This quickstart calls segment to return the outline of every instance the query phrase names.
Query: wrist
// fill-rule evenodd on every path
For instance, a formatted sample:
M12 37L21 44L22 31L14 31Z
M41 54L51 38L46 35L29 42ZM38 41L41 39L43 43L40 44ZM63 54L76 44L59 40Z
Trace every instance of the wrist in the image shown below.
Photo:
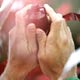
M26 70L20 68L20 67L9 65L7 65L5 69L0 78L0 80L24 80L27 74L28 74Z

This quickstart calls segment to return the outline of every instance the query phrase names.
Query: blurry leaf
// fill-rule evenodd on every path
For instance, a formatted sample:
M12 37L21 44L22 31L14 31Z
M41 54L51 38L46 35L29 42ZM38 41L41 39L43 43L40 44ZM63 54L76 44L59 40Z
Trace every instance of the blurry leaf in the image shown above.
M68 25L69 26L74 37L78 34L80 34L80 22L78 21L67 21Z
M80 46L77 41L78 40L76 40L78 35L80 35L80 21L67 21L67 23L70 28L73 38L75 45L75 47L76 49L80 47Z
M80 14L74 13L69 13L63 16L64 17L66 21L72 21L70 20L75 21L80 21Z

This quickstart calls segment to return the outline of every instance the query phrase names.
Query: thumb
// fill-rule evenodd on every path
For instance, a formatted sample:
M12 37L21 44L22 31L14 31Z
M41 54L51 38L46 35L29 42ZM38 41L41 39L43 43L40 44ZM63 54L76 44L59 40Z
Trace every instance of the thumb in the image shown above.
M39 48L39 52L38 56L43 55L45 53L46 41L46 37L47 37L45 32L43 30L39 29L37 29L37 39Z

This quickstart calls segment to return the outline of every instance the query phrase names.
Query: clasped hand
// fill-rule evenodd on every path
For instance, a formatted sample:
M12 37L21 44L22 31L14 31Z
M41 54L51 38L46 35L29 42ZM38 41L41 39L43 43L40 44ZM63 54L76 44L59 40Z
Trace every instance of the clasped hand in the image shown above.
M27 12L27 10L31 8L31 5L29 5L18 12L17 11L16 18L16 24L14 28L9 32L9 45L8 62L6 67L6 71L10 69L12 69L17 72L13 75L16 75L18 73L22 73L18 76L22 76L23 74L24 78L26 74L27 74L33 69L37 66L39 65L43 73L48 76L51 80L57 80L59 77L67 60L70 55L74 50L74 45L71 33L69 28L66 23L66 22L63 18L61 14L56 13L49 5L45 4L44 6L46 10L46 11L50 18L52 23L51 22L50 31L48 35L46 35L46 34L42 29L38 28L36 28L36 25L32 23L31 23L28 25L26 25L25 17ZM75 71L74 69L71 75L74 75ZM13 80L17 80L19 79L15 79Z

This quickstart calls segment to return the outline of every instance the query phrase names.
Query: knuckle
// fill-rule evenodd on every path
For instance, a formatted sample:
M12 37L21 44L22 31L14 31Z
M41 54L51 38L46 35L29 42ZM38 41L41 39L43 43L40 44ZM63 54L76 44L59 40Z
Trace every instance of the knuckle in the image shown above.
M57 22L60 23L64 22L64 19L62 18L57 18Z
M66 21L62 18L63 19L55 19L57 20L53 23L54 25L54 26L58 27L55 29L60 29L63 25L64 27L64 22ZM66 24L66 23L65 22L65 24Z
M58 13L56 14L61 18L62 18L62 14Z
M66 45L68 42L68 38L66 38L68 37L64 38L63 43L63 45Z
M60 23L65 22L65 19L61 17L63 16L59 14L57 14L55 21L55 22Z

